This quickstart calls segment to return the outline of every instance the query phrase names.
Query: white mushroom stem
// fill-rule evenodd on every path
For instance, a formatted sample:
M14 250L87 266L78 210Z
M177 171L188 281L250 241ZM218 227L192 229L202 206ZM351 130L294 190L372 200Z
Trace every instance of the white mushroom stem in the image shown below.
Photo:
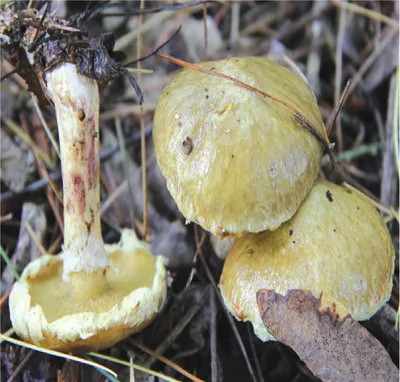
M46 74L47 92L55 106L59 134L62 168L64 215L64 259L63 278L68 280L72 272L84 271L88 273L103 269L110 263L106 254L101 233L100 211L99 174L99 95L98 86L96 81L78 73L76 66L69 63L64 64Z

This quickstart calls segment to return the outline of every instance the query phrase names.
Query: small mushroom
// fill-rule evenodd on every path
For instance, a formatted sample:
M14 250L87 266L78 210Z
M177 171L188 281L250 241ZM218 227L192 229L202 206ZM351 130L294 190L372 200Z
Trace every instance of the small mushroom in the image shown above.
M301 77L280 65L261 57L231 58L219 61L202 63L200 67L230 76L269 95L265 96L255 91L243 87L231 80L214 76L191 69L183 69L164 90L158 102L155 114L153 135L157 159L171 194L186 219L197 223L220 238L239 236L245 232L256 232L275 229L292 217L311 188L319 172L323 147L316 137L300 124L300 120L308 120L316 135L325 136L324 126L313 92ZM276 100L283 100L285 104Z
M63 252L56 256L45 255L29 264L11 291L9 303L12 323L17 333L26 340L40 346L68 352L84 352L109 347L129 335L142 329L152 321L162 306L166 296L166 273L163 257L153 257L147 244L139 241L132 230L123 230L120 244L104 245L101 233L100 212L99 155L99 94L97 82L79 73L76 66L70 63L64 63L45 74L45 89L55 108L59 133L63 181L64 223L65 227Z
M265 328L261 318L255 297L258 291L267 289L285 296L290 289L309 290L315 298L320 298L321 293L328 294L341 303L351 314L355 320L365 320L371 317L390 297L392 286L392 277L394 266L394 249L390 235L379 214L366 197L358 193L326 181L318 180L293 218L275 231L244 235L236 241L225 262L220 282L220 289L228 310L239 320L252 322L256 334L262 341L275 340Z

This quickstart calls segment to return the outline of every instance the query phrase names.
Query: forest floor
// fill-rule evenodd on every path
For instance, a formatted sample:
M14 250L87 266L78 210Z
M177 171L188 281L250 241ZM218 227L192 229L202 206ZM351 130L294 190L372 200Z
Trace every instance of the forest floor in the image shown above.
M111 31L116 35L116 49L127 53L126 63L153 51L181 26L181 32L162 49L166 54L193 63L236 56L268 56L285 65L303 72L316 96L325 124L329 125L347 82L352 80L330 135L340 174L332 168L327 154L319 176L339 184L342 180L364 193L378 205L392 237L396 254L394 280L391 298L375 317L361 324L381 342L397 366L399 354L398 334L394 327L399 304L398 163L398 119L399 87L398 54L399 14L398 1L374 1L353 2L347 7L337 1L275 1L213 2L172 10L163 9L140 17L132 11L141 7L140 1L116 3L93 16L84 26L93 37ZM135 370L135 381L157 381L151 370L166 374L165 380L244 381L318 381L292 349L278 342L263 343L254 334L251 324L232 320L222 304L217 286L224 262L218 257L207 233L193 224L187 224L169 193L156 161L152 137L152 122L157 102L163 88L180 68L160 57L152 56L141 63L141 68L150 70L138 78L145 100L141 113L136 94L125 75L117 79L101 90L101 203L104 242L118 242L122 227L134 228L141 237L147 228L153 252L164 254L168 259L173 280L162 312L148 328L101 352L113 359L86 357L113 370L121 381L132 380L130 366L114 363L115 359L142 365L147 371ZM28 262L45 252L55 254L61 251L62 239L63 209L52 187L62 193L60 161L43 127L43 118L57 141L57 128L54 110L49 106L40 106L41 116L23 80L15 74L1 84L1 243L3 255L11 260L12 268L2 260L1 294L1 332L10 334L8 296L14 280L13 268L19 275ZM93 381L116 379L94 367L2 341L1 346L1 381ZM58 15L67 18L85 10L88 2L60 1L57 8ZM169 2L145 0L145 9L169 6ZM2 76L14 68L3 59ZM141 186L143 164L147 175L146 187ZM34 0L31 5L43 10L43 5ZM141 145L141 122L146 142ZM28 1L19 1L20 7L28 7ZM118 125L122 128L122 137L118 135ZM208 18L205 34L204 15ZM191 374L184 377L181 368ZM148 227L142 222L145 213ZM148 203L144 209L144 192Z

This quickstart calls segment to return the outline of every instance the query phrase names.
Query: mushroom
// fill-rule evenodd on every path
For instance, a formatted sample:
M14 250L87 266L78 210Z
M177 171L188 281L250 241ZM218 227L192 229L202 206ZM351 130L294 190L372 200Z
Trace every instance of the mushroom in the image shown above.
M79 73L75 64L63 63L54 69L47 71L43 83L49 99L53 102L56 112L60 143L63 182L64 218L64 241L63 252L56 256L45 255L31 262L25 269L19 282L14 283L9 302L12 323L17 333L26 340L40 346L68 352L86 352L111 346L129 335L142 329L152 321L162 306L166 296L166 271L163 258L152 255L147 244L138 240L133 231L123 229L120 244L104 245L101 232L99 178L99 95L97 81Z
M355 320L366 320L385 304L391 294L394 263L394 249L390 235L378 212L364 195L326 181L318 180L292 219L273 232L249 233L237 239L225 262L219 286L226 306L231 313L239 320L252 322L255 333L262 341L275 340L264 326L257 304L256 295L259 290L266 289L285 296L290 289L309 290L316 299L323 293L329 295L340 302L351 314Z
M256 232L275 229L293 216L311 188L319 172L323 147L315 136L326 137L323 122L313 92L301 77L280 65L261 57L244 57L203 63L198 66L233 78L261 91L256 92L231 80L190 69L183 69L164 90L158 102L155 114L153 135L157 159L171 194L187 221L193 221L220 238L240 236L243 232ZM299 124L299 116L310 123L313 134Z

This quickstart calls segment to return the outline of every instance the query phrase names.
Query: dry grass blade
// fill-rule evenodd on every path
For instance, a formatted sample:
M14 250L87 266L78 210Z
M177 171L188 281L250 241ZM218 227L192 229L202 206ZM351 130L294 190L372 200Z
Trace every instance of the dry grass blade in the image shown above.
M196 269L197 268L193 267L190 273L184 288L183 289L180 294L180 296L183 296L185 292L186 292L192 282L193 278L196 273ZM201 249L204 244L206 236L206 234L205 233L197 245L195 253L193 257L193 263L196 264L198 255Z
M36 151L38 155L50 168L54 168L54 166L50 157L35 144L29 135L28 135L16 124L12 121L5 117L1 111L0 113L0 117L4 122L6 125L14 134L19 136L28 146L32 148L32 150Z
M328 119L326 126L327 135L330 136L330 134L334 125L336 119L343 105L344 101L345 100L352 80L348 80L350 81L347 81L346 85L340 97L339 101L336 105L334 110L332 114Z
M231 19L230 38L229 43L233 56L236 52L236 51L238 44L239 36L240 14L240 3L234 1L231 7Z
M146 154L145 125L144 120L144 114L142 105L140 105L140 130L141 152L141 159L142 181L143 207L143 239L145 242L147 237L148 231L148 209L147 186L147 177ZM137 32L137 58L141 57L141 47L142 41L141 32L141 28L143 20L143 16L142 13L139 17L139 20ZM141 72L141 62L140 59L137 63L138 77L138 84L140 88L142 83ZM141 0L140 5L140 10L144 9L144 0Z
M123 166L125 179L128 183L129 199L129 213L131 229L135 226L134 207L134 199L132 187L129 181L128 160L128 155L126 151L124 134L123 133L120 119L116 117L115 123L120 150L123 158Z
M166 364L177 371L191 380L195 382L204 382L204 381L198 378L181 367L175 363L163 356L158 354L143 344L135 343L135 347L136 346L153 357L157 359Z
M170 331L168 335L158 346L155 350L155 353L159 355L165 352L171 345L180 335L183 331L190 323L200 310L200 305L194 305L185 313L177 323ZM149 367L153 364L154 359L150 357L144 364L144 366Z
M347 13L345 9L341 8L339 10L339 18L338 33L336 47L335 68L336 66L335 75L335 80L334 101L337 106L340 102L340 90L342 81L343 61L343 48L345 36L347 17ZM340 118L336 118L336 134L338 150L339 152L343 152L343 138L342 127Z
M226 308L224 302L215 282L215 281L206 261L203 256L201 249L199 255L201 262L207 274L207 276L219 300L223 310L229 322L244 358L250 374L254 382L256 382L257 378L243 342L238 330L233 320L233 318ZM197 234L197 230L195 226L195 231Z
M208 37L207 20L207 10L206 3L203 3L203 14L204 32L204 47L206 56L207 56L208 42Z
M100 214L104 214L111 205L118 199L121 194L127 190L128 186L128 181L125 179L108 197L102 204L100 208Z
M400 24L395 20L380 13L372 10L367 9L356 4L336 0L332 0L334 5L342 9L345 9L351 11L351 12L360 14L365 16L396 27L399 27Z
M67 359L91 366L105 371L115 377L118 375L112 370L100 364L75 356L69 354L65 354L60 352L43 348L30 344L26 342L17 340L3 334L0 334L0 340L8 342L20 346L47 354Z
M60 204L63 205L63 201L62 197L58 191L56 186L46 168L43 163L43 162L36 149L37 148L33 148L33 154L35 158L37 166L38 171L42 179L46 179L52 190L56 196ZM53 194L52 194L50 190L46 189L46 196L55 216L60 229L63 234L64 231L64 222L57 204Z
M345 182L343 184L344 188L345 187L352 191L353 191L359 194L368 199L371 204L375 206L378 210L385 212L387 215L392 216L393 216L393 208L389 207L386 206L374 200L367 195L356 188Z
M355 75L353 76L351 85L350 85L346 96L344 102L345 102L352 92L358 86L362 79L364 75L379 56L392 40L398 36L398 28L391 28L387 33L385 37L380 41L378 43L374 51L368 57L363 63Z
M6 264L11 270L15 279L19 281L20 277L13 265L7 254L1 245L0 246L0 250L1 256Z
M46 122L39 106L38 100L36 96L32 93L31 95L37 113L45 131L59 159L60 159L60 150L58 145Z
M7 382L11 382L15 380L15 379L25 366L26 364L32 357L35 353L31 350L32 351L28 352L24 358L16 368L9 378L8 378Z
M393 123L393 127L394 135L393 133L394 146L395 162L396 160L397 172L398 176L400 175L399 154L399 104L400 82L400 65L398 65L396 75L396 82L395 99L394 104Z
M63 205L63 201L62 196L58 190L56 185L52 179L45 166L43 166L39 158L37 158L37 160L39 167L39 171L41 174L42 178L46 179L52 190L56 196L61 205Z
M42 256L46 254L46 251L42 244L41 244L34 231L30 223L26 221L26 225L25 225L33 241L41 253Z
M209 291L210 295L210 343L211 363L210 361L211 367L211 382L218 382L219 378L218 360L217 347L217 319L216 321L217 312L215 292L210 287Z
M11 292L12 288L10 288L2 297L1 295L0 302L0 309L2 309L4 305L8 300L8 298Z
M134 363L131 364L130 362L124 361L117 358L112 357L104 355L100 353L93 352L88 355L98 358L112 362L129 367L131 367L131 365L136 369L146 373L162 379L163 380L170 382L179 382L178 380L161 373L155 371L139 365Z

